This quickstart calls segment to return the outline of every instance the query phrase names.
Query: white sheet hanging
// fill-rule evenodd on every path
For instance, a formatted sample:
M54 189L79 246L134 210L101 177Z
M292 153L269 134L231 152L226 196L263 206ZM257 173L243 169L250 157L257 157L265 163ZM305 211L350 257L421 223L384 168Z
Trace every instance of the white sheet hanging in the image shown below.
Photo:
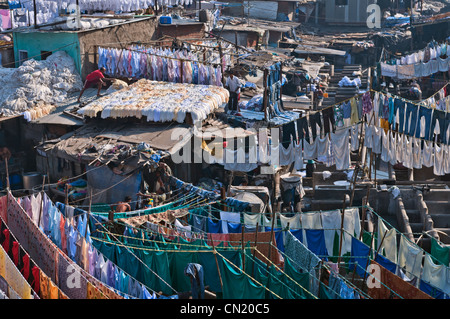
M434 151L433 142L429 141L424 141L424 143L422 155L422 162L423 166L428 167L432 167L434 163Z
M433 173L438 176L442 176L445 175L445 164L444 159L445 149L443 144L441 145L437 145L439 144L435 143L434 150L434 160Z
M291 141L291 142L288 147L289 148L285 148L281 143L279 147L280 153L280 165L289 165L294 162L295 158L294 148L293 141Z
M413 168L413 138L408 136L404 135L404 142L403 165L408 168L411 169Z
M410 273L411 274L417 277L420 277L422 266L423 250L416 245L411 242L402 234L400 238L400 243L398 253L398 265L405 268L407 272L407 276L410 277Z
M397 254L397 232L395 228L388 229L379 217L377 227L378 229L377 248L381 254L383 254L392 262L396 263L398 259Z
M361 227L359 213L359 208L350 208L345 210L344 217L344 230L343 237L342 250L341 254L343 255L347 253L351 252L351 246L352 236L356 236L354 237L359 239Z
M311 212L309 213L301 213L301 223L303 231L303 242L307 247L307 241L305 229L323 229L322 223L321 220L321 216L320 212Z
M357 151L359 148L359 133L361 124L356 124L351 127L351 151Z
M429 254L425 254L424 263L422 275L421 279L444 292L444 293L449 294L450 292L450 283L449 279L450 272L448 266L435 264Z
M311 144L309 143L304 139L303 138L304 152L304 159L307 160L313 160L317 158L317 142L316 144L317 139L316 137L316 141L312 142Z
M390 151L390 145L389 134L386 134L385 130L381 128L382 143L381 160L387 163L389 161L390 155L389 157Z
M421 140L417 138L413 137L411 137L411 138L413 142L413 168L417 169L421 169L423 164L423 160L421 144Z
M335 132L336 133L331 133L331 141L333 149L333 152L336 164L336 170L345 170L349 168L351 163L350 158L349 129L342 129Z
M382 134L381 132L383 129L376 126L373 126L372 137L372 151L376 154L381 154L382 146Z
M294 159L295 161L294 168L298 171L302 170L304 168L303 159L303 155L302 140L300 140L298 144L294 142Z
M332 211L321 212L322 225L324 230L324 234L326 247L329 254L332 255L333 253L333 249L334 245L335 235L338 234L341 227L341 210L334 210Z

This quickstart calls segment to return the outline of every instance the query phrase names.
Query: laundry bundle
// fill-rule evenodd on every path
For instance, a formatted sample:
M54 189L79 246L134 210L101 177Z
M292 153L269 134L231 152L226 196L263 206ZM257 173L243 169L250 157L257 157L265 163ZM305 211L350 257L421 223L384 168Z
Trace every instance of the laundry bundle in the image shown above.
M37 61L33 59L27 60L19 67L14 69L8 68L0 68L0 113L4 116L8 116L19 115L25 112L29 112L25 116L31 120L47 114L52 110L52 106L64 101L70 93L78 91L82 88L82 83L81 78L76 69L73 59L63 51L58 51L49 56L45 61Z
M357 77L352 80L349 77L345 76L339 81L338 85L341 87L351 87L349 86L360 87L361 85L361 81L359 77Z
M99 112L102 118L147 117L147 121L160 122L166 122L175 121L183 124L187 114L190 114L194 122L206 119L207 116L222 105L228 102L229 93L226 89L212 86L151 81L146 79L141 79L133 84L109 95L102 97L95 101L80 109L78 113L88 117L96 117Z

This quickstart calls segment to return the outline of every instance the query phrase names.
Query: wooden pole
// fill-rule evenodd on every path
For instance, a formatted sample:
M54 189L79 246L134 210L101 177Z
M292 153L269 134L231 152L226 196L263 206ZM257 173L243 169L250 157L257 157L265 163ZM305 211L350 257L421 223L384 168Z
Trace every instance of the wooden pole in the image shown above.
M221 74L221 81L223 86L225 87L225 82L226 84L224 77L224 72L223 57L223 53L221 43L219 40L219 52L220 58Z
M346 205L345 200L346 198L344 194L344 196L343 205L341 217L341 225L340 240L339 245L338 262L338 266L340 267L341 256L342 250L343 232L344 217L345 213L345 209Z
M45 176L43 176L43 181L41 193L40 211L39 213L37 227L39 227L42 214L43 208L43 198L45 193L44 190L45 180Z
M270 242L268 256L269 261L271 257L272 244L274 231L275 217L275 209L273 209L272 212L272 221L271 226L270 239L269 244ZM269 262L268 265L266 266L269 266Z
M256 227L255 240L254 244L255 248L253 252L253 260L255 260L256 253L256 249L258 236L258 230L259 224L257 221ZM253 264L252 271L252 278L254 275L254 266ZM270 246L269 249L271 248Z
M218 262L216 249L215 248L214 240L215 239L211 238L212 248L213 246L213 252L215 259L217 269L219 277L221 287L223 293L223 283L221 274L220 269Z
M68 205L69 201L68 200L68 182L66 182L65 189L65 215L67 218Z
M369 266L370 255L372 248L374 240L374 236L375 238L373 231L371 234L371 246L369 250L368 258L367 258L365 270L367 270L368 264ZM361 287L361 289L363 288L364 284L364 283L366 280L366 278L367 272L365 272Z
M243 225L241 225L241 248L243 256L243 259L242 270L245 271L245 249L244 245L245 247L244 240L244 234L245 226Z
M86 227L84 236L86 239L87 233L87 232L89 224L89 220L91 211L92 199L92 187L90 190L89 207L87 214L87 215Z
M350 208L353 204L354 195L355 193L356 181L359 169L359 164L357 164L354 170L354 174L352 184L352 189L350 201Z
M9 172L8 167L8 158L6 158L5 161L6 177L6 181L7 189L9 192L10 188Z

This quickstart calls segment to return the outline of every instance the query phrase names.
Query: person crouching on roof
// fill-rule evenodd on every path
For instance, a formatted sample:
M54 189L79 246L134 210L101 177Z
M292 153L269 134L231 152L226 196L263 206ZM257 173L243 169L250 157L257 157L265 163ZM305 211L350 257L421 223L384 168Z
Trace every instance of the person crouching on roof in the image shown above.
M104 87L105 83L105 79L106 80L112 81L116 79L109 78L105 78L104 74L107 70L103 67L101 67L101 68L92 72L86 76L86 80L78 98L77 102L80 103L81 98L85 90L95 85L97 85L98 90L97 93L97 97L101 97L100 91L103 85Z

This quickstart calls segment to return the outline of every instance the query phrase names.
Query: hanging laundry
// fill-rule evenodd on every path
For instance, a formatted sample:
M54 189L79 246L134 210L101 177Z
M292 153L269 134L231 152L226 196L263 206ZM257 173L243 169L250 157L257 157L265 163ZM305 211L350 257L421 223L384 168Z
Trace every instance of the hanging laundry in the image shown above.
M450 283L448 280L450 279L449 268L444 265L438 265L434 263L430 255L426 254L424 260L423 270L422 275L420 279L435 287L447 294L450 294Z
M359 136L360 128L362 124L359 124L351 126L351 151L357 151L359 148Z
M411 274L417 277L420 277L422 266L423 250L416 245L412 243L402 235L400 238L400 243L398 251L398 266L406 268L407 274Z
M426 167L432 167L434 164L434 149L433 142L429 141L423 141L422 160L422 165Z
M327 250L324 233L324 229L305 229L305 236L307 244L307 246L309 250L320 258L325 259L323 260L328 260L327 257L329 254Z
M381 219L378 219L378 226L377 251L381 254L387 257L386 258L392 262L397 263L397 232L395 228L392 228L389 230Z
M351 252L351 240L352 236L359 238L361 226L359 214L359 208L349 208L345 210L344 217L344 221L343 228L344 230L342 238L343 238L342 249L341 256Z
M368 274L366 272L367 267L370 263L370 255L371 251L370 247L358 240L354 236L351 239L351 258L349 262L349 270L354 271L362 278L367 278Z
M336 163L336 170L344 170L350 168L350 150L349 133L349 129L342 129L337 131L331 134L331 141L333 149L333 152Z
M446 246L442 246L434 237L431 237L431 249L430 253L435 263L442 264L448 267L449 266L450 252L450 248Z
M359 119L358 107L357 103L356 98L352 98L350 99L351 111L351 118L350 116L351 122L350 120L351 125L358 123L360 118Z
M294 264L297 269L304 272L311 272L319 264L320 260L317 256L313 253L304 245L289 231L286 232L285 250L285 254L294 261Z
M403 164L406 168L413 169L413 138L406 135L403 135L403 143L404 141L403 148Z
M324 232L326 248L330 256L334 254L334 242L339 229L341 228L341 212L338 210L332 210L334 211L321 212L321 218Z
M421 169L422 168L423 160L421 142L421 140L416 138L412 137L413 147L413 168L417 169Z
M432 299L432 297L426 294L417 288L403 280L401 278L385 268L383 265L372 260L371 264L378 267L379 271L379 276L377 279L373 279L373 288L368 288L368 295L374 299Z
M312 160L316 159L318 155L317 150L317 142L316 144L317 139L313 141L311 139L311 143L305 140L303 140L304 150L304 154L303 158L306 160Z
M444 159L445 149L444 145L439 145L435 142L434 149L434 158L433 173L437 176L441 176L445 175Z
M367 92L363 94L361 98L362 102L362 115L370 114L372 112L373 108L372 100L371 97L370 92Z

